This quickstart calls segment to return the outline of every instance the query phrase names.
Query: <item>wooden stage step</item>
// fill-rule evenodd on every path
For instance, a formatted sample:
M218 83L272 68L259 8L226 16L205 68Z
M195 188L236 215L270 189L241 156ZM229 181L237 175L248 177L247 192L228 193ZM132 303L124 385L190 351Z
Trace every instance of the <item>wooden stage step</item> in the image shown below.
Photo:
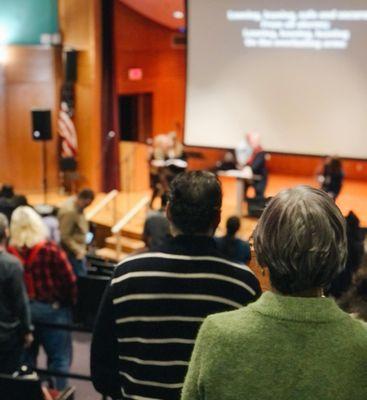
M145 247L145 243L142 240L129 237L125 236L121 236L120 239L121 250L126 253L130 253L141 249ZM115 249L116 249L117 245L117 237L115 236L111 236L106 238L105 242L108 248Z
M97 250L96 251L96 255L106 260L114 262L119 262L129 255L128 254L123 252L120 253L119 258L117 255L117 251L113 249L105 247Z

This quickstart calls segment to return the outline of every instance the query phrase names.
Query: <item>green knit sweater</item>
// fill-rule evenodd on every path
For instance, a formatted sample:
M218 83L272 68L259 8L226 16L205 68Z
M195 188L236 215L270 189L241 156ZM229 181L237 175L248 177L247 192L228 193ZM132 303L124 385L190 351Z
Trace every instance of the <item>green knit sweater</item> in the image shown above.
M300 298L277 295L267 291L254 303L240 310L210 316L204 322L198 335L183 390L182 400L204 399L209 400L287 400L367 400L367 326L340 310L333 300L325 298Z

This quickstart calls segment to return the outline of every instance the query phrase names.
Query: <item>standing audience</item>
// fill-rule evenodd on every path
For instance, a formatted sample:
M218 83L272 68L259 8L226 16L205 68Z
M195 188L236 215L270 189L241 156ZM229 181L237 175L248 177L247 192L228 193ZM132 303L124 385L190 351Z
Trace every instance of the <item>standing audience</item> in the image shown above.
M267 206L254 232L254 243L257 259L261 267L269 269L272 291L265 292L258 301L240 310L211 316L205 320L200 330L192 356L182 395L182 400L285 399L299 399L346 400L367 398L367 374L365 366L367 361L367 330L365 325L342 311L333 300L322 297L323 290L344 267L347 255L347 244L344 218L332 199L324 191L302 186L280 192Z
M326 294L332 296L336 299L339 299L342 295L348 291L352 283L353 274L357 271L361 264L364 254L364 235L360 227L360 222L357 216L351 211L346 218L347 237L348 253L346 265L345 269L338 274L333 280L327 289Z
M218 249L223 255L232 260L238 262L245 264L251 260L251 253L250 246L248 242L236 237L236 235L239 230L241 226L241 221L237 216L229 217L226 223L226 235L222 237L216 237L215 239Z
M31 320L29 306L29 302L23 279L23 269L18 259L7 252L6 247L8 236L8 222L5 214L0 214L0 373L11 374L19 368L21 363L21 358L24 348L30 346L33 340Z
M100 307L93 336L91 354L91 370L94 386L101 393L117 398L140 399L178 399L197 332L202 321L209 314L237 309L256 299L260 294L259 282L247 267L224 259L217 250L212 237L220 221L222 200L221 186L215 175L207 172L197 171L179 174L171 184L167 215L170 221L173 238L160 248L158 252L150 252L126 258L117 268Z
M47 355L47 365L50 370L67 373L71 363L72 350L71 335L70 331L45 327L41 323L72 324L71 308L76 300L76 278L65 253L53 242L47 240L48 231L41 218L33 209L27 206L17 207L13 214L10 227L11 236L9 250L23 263L25 282L30 302L32 321L35 325L35 339L32 345L26 352L26 361L31 367L36 367L39 346L42 345ZM66 387L67 382L66 378L58 377L56 381L56 388L60 390Z
M170 234L169 222L166 216L165 210L167 203L167 195L163 194L161 198L161 208L155 212L154 210L148 211L147 217L144 224L143 235L143 239L145 243L147 250L154 251L160 248L165 242L168 238Z
M87 273L87 264L86 260L87 246L86 236L89 230L89 224L84 214L84 210L94 201L94 192L90 189L84 189L80 191L76 197L73 196L66 201L63 206L59 209L58 216L60 227L61 243L68 256L69 260L73 267L74 271L77 276L85 276Z

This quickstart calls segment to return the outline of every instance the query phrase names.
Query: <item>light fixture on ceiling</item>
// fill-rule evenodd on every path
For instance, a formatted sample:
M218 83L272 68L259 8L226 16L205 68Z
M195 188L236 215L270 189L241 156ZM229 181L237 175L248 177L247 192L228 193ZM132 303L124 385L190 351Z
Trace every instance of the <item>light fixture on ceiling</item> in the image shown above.
M173 12L173 17L176 19L183 19L184 17L184 13L181 11L177 10Z

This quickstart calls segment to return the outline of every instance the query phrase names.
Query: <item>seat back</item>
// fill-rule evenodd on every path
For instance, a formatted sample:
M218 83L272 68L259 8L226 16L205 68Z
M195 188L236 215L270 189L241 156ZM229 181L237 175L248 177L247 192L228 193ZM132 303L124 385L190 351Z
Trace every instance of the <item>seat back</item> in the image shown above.
M0 396L1 400L43 400L44 398L43 393L41 387L41 383L39 379L28 379L16 377L16 378L9 375L0 374Z
M87 276L82 276L78 278L78 297L77 308L78 316L80 321L85 327L89 328L93 328L94 323L101 300L104 292L110 280L110 277L106 276L91 275Z

